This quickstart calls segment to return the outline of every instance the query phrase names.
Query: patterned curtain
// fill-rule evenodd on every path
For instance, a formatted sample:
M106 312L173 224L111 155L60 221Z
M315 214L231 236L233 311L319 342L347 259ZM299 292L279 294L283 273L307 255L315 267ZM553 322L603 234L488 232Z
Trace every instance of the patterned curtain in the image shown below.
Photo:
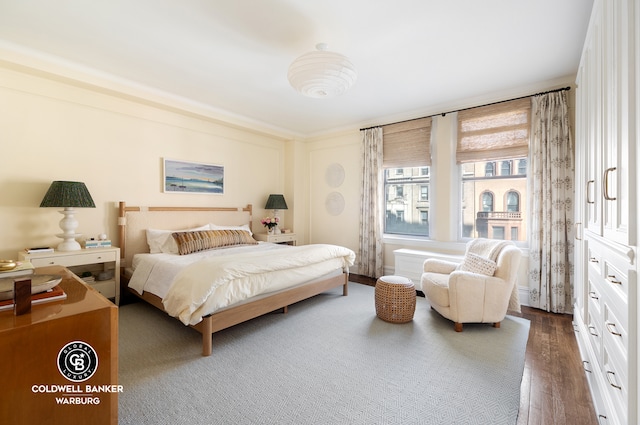
M382 225L383 185L381 179L383 167L383 132L381 127L362 130L363 149L361 206L362 210L359 237L360 242L358 260L358 273L365 276L377 278L383 275L383 246L381 241L383 230Z
M573 146L570 131L566 93L562 91L532 97L532 137L530 143L531 179L530 198L531 240L529 263L529 305L546 311L558 313L570 313L572 304L573 280L573 248L574 228L573 224L574 196L574 165Z

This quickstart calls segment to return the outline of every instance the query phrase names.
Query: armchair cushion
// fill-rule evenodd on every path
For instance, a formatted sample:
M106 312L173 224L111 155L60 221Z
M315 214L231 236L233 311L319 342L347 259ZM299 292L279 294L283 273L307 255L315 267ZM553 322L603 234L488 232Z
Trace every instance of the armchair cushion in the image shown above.
M467 271L488 276L493 276L497 267L497 263L492 260L470 252L468 252L465 257L463 262L458 269L462 271Z
M437 259L429 258L424 261L423 266L423 271L437 273L448 274L454 271L459 267L459 263Z

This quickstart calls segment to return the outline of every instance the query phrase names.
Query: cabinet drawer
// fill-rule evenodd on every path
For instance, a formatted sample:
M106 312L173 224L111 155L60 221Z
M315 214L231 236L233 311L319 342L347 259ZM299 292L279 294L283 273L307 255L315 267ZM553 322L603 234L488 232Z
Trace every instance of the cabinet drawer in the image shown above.
M588 273L600 276L602 275L602 246L594 240L589 240L587 257L588 263Z
M269 241L273 243L292 242L295 240L295 237L290 235L283 234L281 235L276 235L269 237Z
M593 361L589 349L584 345L585 343L584 337L579 335L583 332L579 332L577 336L578 347L580 354L582 365L592 396L594 407L597 415L600 416L606 417L607 413L603 399L601 395L603 390L601 386L603 385L599 379L599 372L600 368L597 361ZM604 422L602 418L599 424L612 423L610 422ZM579 324L578 327L582 327Z
M52 257L32 257L30 261L36 267L42 267L54 265L59 265L67 267L81 265L116 261L116 252L112 251L110 252L101 252L67 255L60 255Z
M587 324L588 340L595 355L594 362L594 367L599 368L601 364L602 346L602 331L600 325L600 320L596 317L592 316L590 311L587 316Z
M603 267L603 275L611 292L617 295L624 304L626 304L629 293L629 284L628 271L630 266L624 262L625 261L614 254L610 254L605 257Z
M626 366L627 363L628 341L627 322L619 320L619 316L610 308L609 304L605 302L604 309L604 327L603 332L606 343L611 355L615 351L617 357L621 358L621 359Z
M628 379L626 369L620 365L619 360L614 356L612 356L606 346L604 352L604 362L603 369L605 392L608 393L610 399L619 423L626 424L628 419Z
M593 278L589 275L588 282L588 311L593 317L598 319L602 317L602 297L600 288L597 283L600 279L599 277Z

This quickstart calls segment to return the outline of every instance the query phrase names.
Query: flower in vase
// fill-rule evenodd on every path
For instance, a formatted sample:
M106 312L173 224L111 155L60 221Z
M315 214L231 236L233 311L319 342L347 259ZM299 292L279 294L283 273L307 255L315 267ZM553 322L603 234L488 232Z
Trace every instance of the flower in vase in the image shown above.
M266 217L260 220L263 226L268 228L269 231L278 225L279 219L278 217Z

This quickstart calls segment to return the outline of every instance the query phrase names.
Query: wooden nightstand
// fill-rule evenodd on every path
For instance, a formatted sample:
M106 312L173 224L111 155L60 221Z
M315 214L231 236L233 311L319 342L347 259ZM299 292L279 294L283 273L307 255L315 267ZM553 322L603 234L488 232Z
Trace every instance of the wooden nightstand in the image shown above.
M18 425L39 424L71 424L118 425L118 395L127 389L118 386L118 309L115 305L62 266L36 268L36 273L62 275L60 286L67 295L67 299L32 305L31 313L15 316L13 310L0 311L0 375L2 379L2 396L0 400L0 416L2 423ZM78 374L63 375L61 370L68 373L72 370Z
M83 272L91 272L96 278L102 272L112 273L114 275L110 279L101 281L97 280L87 283L106 297L115 299L115 305L119 305L120 299L120 249L116 247L109 248L95 248L83 249L76 251L56 251L52 253L34 253L18 252L19 260L24 261L30 261L36 268L55 265L60 265L66 267L78 276L82 276Z
M269 242L274 243L292 245L297 245L297 237L295 233L284 233L271 235L264 233L254 233L253 236L256 240Z

